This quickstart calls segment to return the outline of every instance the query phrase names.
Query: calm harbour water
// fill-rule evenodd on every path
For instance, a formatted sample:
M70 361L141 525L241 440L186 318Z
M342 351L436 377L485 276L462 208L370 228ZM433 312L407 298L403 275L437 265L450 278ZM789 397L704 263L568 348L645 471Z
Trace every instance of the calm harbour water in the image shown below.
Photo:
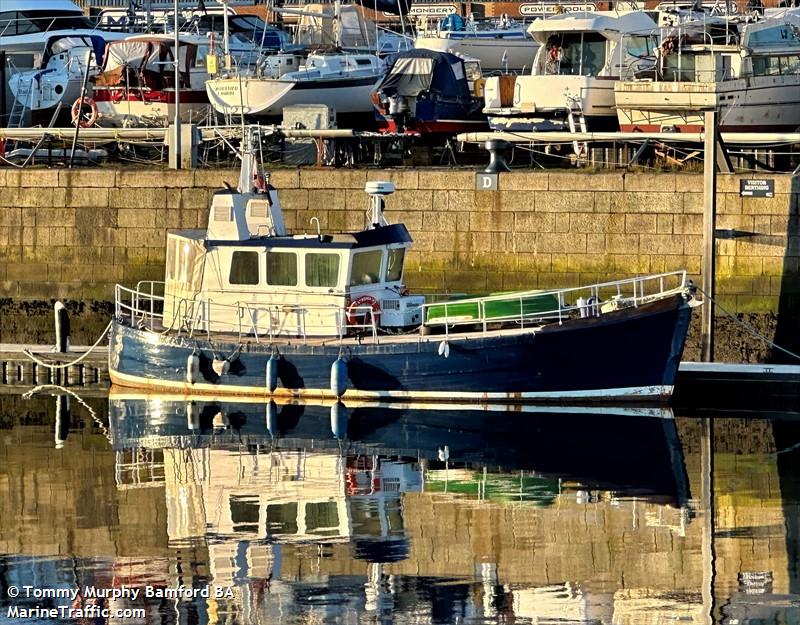
M0 623L50 623L56 620L13 609L98 607L141 610L131 616L78 618L69 622L173 624L428 623L681 623L780 624L800 621L800 415L698 418L661 410L561 409L545 412L498 410L232 404L125 396L58 399L51 395L0 395ZM35 588L78 593L77 597L25 597ZM91 599L92 589L126 596ZM143 596L180 588L181 597Z

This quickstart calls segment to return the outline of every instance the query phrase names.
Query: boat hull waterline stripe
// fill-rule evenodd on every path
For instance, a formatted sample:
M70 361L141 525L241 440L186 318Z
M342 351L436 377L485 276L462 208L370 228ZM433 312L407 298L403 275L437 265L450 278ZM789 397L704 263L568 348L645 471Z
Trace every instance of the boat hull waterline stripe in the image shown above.
M543 392L467 392L437 391L405 391L401 390L371 391L348 388L340 399L356 398L363 399L411 399L435 401L469 401L479 402L490 400L509 402L534 399L555 401L566 400L638 400L671 397L673 386L662 385L607 389ZM256 396L268 399L272 396L305 398L336 399L335 395L328 389L289 389L279 388L271 395L266 388L251 386L179 382L160 379L145 379L111 370L110 375L112 383L124 387L155 389L186 393L199 392L212 394L216 396L233 396L237 395Z

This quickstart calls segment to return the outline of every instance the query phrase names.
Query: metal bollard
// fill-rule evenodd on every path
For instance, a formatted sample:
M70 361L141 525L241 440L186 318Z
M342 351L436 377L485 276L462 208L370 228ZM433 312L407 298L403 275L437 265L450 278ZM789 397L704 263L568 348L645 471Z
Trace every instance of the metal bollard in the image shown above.
M490 154L490 162L483 172L488 173L494 173L507 172L511 171L505 159L505 151L509 145L507 141L496 139L490 139L485 142L485 148Z

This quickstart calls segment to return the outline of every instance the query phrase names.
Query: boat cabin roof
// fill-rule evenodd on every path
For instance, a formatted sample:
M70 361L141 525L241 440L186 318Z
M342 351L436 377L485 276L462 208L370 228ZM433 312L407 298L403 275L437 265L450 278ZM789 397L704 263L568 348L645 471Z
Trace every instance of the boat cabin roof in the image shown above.
M277 248L310 249L318 250L327 249L350 249L397 244L411 243L412 239L404 224L392 224L354 233L314 234L279 236L266 236L256 237L244 240L212 240L206 239L207 230L182 230L170 231L170 234L197 241L203 241L206 249L217 247L263 247L273 249Z
M528 30L533 39L541 43L546 43L551 34L566 32L597 32L612 40L618 40L622 34L647 34L654 30L657 26L651 17L642 11L622 12L590 12L570 12L536 20L532 23Z

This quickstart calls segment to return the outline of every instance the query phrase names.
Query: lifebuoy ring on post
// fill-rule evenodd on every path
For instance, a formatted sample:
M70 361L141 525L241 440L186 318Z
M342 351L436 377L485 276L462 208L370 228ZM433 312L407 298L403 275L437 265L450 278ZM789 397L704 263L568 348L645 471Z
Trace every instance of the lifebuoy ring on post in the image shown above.
M364 325L373 319L378 322L381 311L380 305L376 298L369 295L362 295L352 301L346 310L346 317L348 325ZM371 308L371 313L366 310L367 305ZM371 314L371 318L369 318L368 314Z
M72 124L84 128L90 127L94 125L98 118L98 109L95 101L89 97L77 98L71 107L71 114ZM88 107L88 115L85 108Z

